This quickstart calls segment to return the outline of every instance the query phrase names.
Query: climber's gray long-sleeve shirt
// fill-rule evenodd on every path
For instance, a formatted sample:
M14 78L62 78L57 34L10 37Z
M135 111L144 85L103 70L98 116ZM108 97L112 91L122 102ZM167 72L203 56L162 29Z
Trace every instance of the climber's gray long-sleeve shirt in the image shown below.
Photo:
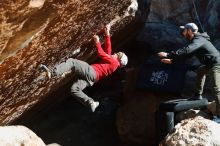
M196 56L202 64L206 65L208 68L212 67L216 65L220 65L220 54L219 52L213 45L210 41L210 38L207 33L196 33L191 43L187 46L172 52L168 54L168 57L174 59L188 54Z

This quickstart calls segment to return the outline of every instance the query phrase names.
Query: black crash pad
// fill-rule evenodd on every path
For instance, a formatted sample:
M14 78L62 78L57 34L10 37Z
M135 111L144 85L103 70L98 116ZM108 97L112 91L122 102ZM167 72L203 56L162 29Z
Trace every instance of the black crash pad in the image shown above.
M162 111L177 112L191 109L204 108L208 105L208 100L205 98L201 99L203 100L195 100L183 99L171 100L161 103L159 107L159 110Z

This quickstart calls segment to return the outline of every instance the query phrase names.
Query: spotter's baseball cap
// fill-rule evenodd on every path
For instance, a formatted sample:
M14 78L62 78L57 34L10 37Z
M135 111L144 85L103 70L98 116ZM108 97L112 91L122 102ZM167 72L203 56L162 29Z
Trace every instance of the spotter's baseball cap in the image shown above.
M180 26L181 29L186 29L184 28L188 29L191 29L192 31L192 32L196 33L198 30L198 26L194 23L188 23L183 26Z

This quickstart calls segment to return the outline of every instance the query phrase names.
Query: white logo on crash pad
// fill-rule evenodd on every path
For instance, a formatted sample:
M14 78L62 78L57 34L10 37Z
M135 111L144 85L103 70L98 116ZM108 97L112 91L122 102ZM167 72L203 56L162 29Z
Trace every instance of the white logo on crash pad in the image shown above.
M152 77L151 75L150 81L154 83L152 84L160 85L164 85L165 83L166 81L167 83L168 78L168 74L164 71L155 71L153 72L152 73Z

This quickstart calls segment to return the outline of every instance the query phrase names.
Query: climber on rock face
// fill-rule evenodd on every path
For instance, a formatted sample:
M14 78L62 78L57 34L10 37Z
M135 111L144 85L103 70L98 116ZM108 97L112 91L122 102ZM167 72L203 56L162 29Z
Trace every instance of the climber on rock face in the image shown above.
M219 52L213 45L210 41L210 37L205 33L200 33L199 34L197 25L194 23L188 23L183 26L180 26L181 31L181 35L189 41L189 44L185 47L179 49L170 53L164 52L160 52L159 51L158 56L162 57L166 57L161 59L162 62L170 64L176 60L189 55L191 56L193 55L197 57L202 65L198 68L197 74L196 89L195 96L190 99L193 100L198 100L202 99L203 87L204 87L205 79L206 74L209 74L211 80L214 96L216 103L216 109L217 117L220 118L220 54Z
M51 70L47 68L48 67L42 64L40 66L41 70L42 69L46 72L47 76L49 79L54 76L61 76L67 72L73 71L77 76L76 80L73 84L71 88L71 95L74 97L84 105L90 108L90 109L93 113L98 106L99 106L99 102L98 101L94 101L91 97L87 96L83 91L86 87L91 86L98 81L103 78L106 77L114 72L117 68L125 66L127 64L128 60L127 56L122 52L117 52L119 53L112 54L112 51L110 37L110 25L106 25L105 28L105 46L104 51L102 48L99 39L100 38L96 35L93 36L94 41L96 46L97 54L97 55L100 59L100 61L94 64L90 65L86 62L79 60L71 58L67 59L66 61L61 63Z

